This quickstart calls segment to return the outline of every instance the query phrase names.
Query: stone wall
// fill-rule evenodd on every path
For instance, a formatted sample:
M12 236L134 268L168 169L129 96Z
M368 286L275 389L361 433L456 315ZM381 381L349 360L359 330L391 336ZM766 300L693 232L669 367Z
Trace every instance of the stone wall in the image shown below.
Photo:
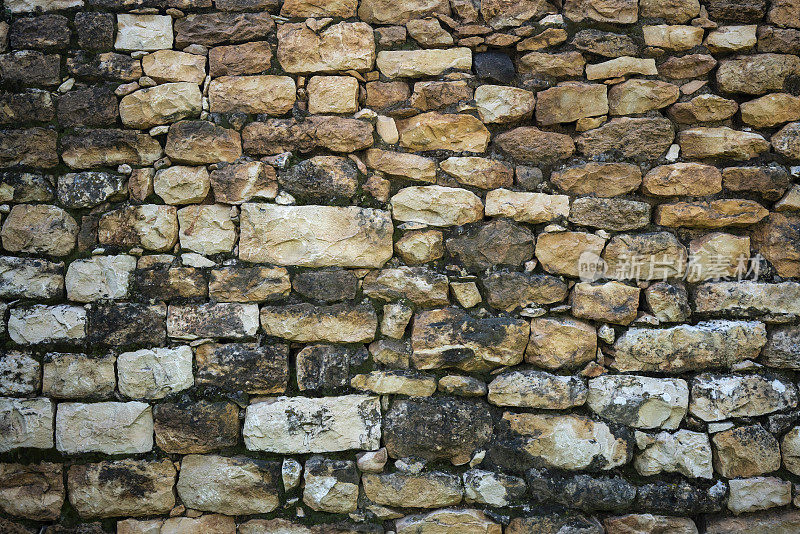
M0 25L0 343L0 533L414 534L800 533L800 103L800 0L181 0L5 0Z

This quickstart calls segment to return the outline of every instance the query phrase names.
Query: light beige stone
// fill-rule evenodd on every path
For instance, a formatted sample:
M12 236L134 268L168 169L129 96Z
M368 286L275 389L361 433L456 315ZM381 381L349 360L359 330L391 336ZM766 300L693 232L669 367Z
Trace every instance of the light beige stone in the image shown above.
M536 99L532 92L519 88L496 85L481 85L475 91L474 96L479 116L484 123L513 123L530 117L533 112Z
M756 477L747 479L737 479L729 481L730 492L727 505L729 510L738 515L745 512L752 512L787 505L791 502L792 490L792 483L776 477Z
M660 428L674 430L678 428L687 412L689 400L689 389L685 380L674 378L658 378L630 375L612 375L608 374L589 380L587 405L596 413L607 420L641 429L651 429Z
M416 222L441 227L461 225L483 219L483 204L480 198L473 193L464 189L439 186L413 186L402 189L391 198L392 216L395 220L407 222Z
M280 503L278 487L280 474L280 466L278 462L260 461L242 456L226 457L214 455L205 455L191 454L183 457L178 481L176 487L178 494L185 505L191 509L235 515L245 515L269 513L276 509Z
M399 140L399 133L394 118L381 115L379 115L376 120L376 131L382 140L387 144L396 144Z
M277 115L282 115L291 110L294 105L296 96L295 82L290 76L259 75L255 76L223 76L212 80L208 88L208 96L211 113L239 113Z
M629 324L636 318L639 301L639 288L613 281L602 284L594 285L584 282L579 283L574 286L571 295L572 312L575 317L625 325Z
M179 235L181 248L205 255L231 252L236 240L236 230L231 217L231 207L219 204L188 206L177 211L180 230Z
M458 532L472 534L502 534L502 526L488 518L484 513L478 510L466 509L443 509L424 514L410 515L398 519L396 523L397 534L445 534L449 532Z
M95 256L91 258L71 262L66 274L65 282L68 299L77 302L90 302L107 299L124 299L128 297L133 273L136 267L136 258L128 255L119 255L115 256Z
M185 390L194 385L192 366L193 353L189 346L180 346L175 348L164 348L142 349L132 352L124 352L117 357L117 367L119 378L118 386L121 394L134 399L161 399L173 393Z
M467 157L450 157L440 163L440 168L446 173L452 176L461 184L486 189L493 189L499 187L510 187L513 183L513 169L502 162L480 157L469 156Z
M442 28L440 22L436 19L431 18L427 19L414 19L407 22L406 27L409 35L422 46L426 48L442 47L451 46L454 42L452 36Z
M325 341L333 343L361 343L374 340L377 325L377 317L371 305L367 303L353 305L345 303L326 306L315 306L308 303L280 306L266 306L261 309L261 324L267 334L296 341Z
M41 204L17 204L11 208L10 213L5 217L0 235L2 239L3 248L10 252L17 252L58 256L67 256L74 248L79 228L77 223L71 215L59 207Z
M589 362L595 358L597 349L597 337L595 329L591 324L570 318L557 318L543 317L534 319L531 324L531 336L525 354L525 361L546 369L574 368Z
M69 454L92 452L101 452L107 454L131 454L147 452L153 449L153 419L150 405L142 402L102 402L89 404L68 402L58 404L55 428L55 445L57 450Z
M636 469L642 476L651 476L666 472L676 472L686 477L711 479L713 475L711 446L707 434L683 429L673 433L663 432L653 435L646 434L642 432L636 432L637 447L641 452L637 453L633 463Z
M669 278L682 277L686 271L687 255L686 249L674 235L668 232L656 232L643 234L620 234L615 236L610 240L603 253L602 257L606 264L606 276L613 279L622 280L665 280Z
M360 19L373 24L402 24L417 19L432 15L450 15L450 6L447 0L363 0L359 8L358 15Z
M123 124L128 127L139 129L147 129L156 126L170 123L189 118L198 117L202 108L202 95L197 83L181 82L167 83L139 90L123 97L119 105L119 113Z
M60 262L51 262L38 258L22 258L11 256L0 256L0 298L11 298L46 299L61 297L64 292L64 264Z
M566 470L582 470L590 467L601 470L610 470L625 464L628 460L629 450L626 440L615 435L605 423L592 420L586 417L574 415L545 415L529 413L516 413L505 412L502 417L503 421L508 424L510 432L517 434L520 440L519 452L546 466Z
M609 115L624 115L641 114L651 110L665 107L677 101L680 95L680 91L677 85L655 80L632 79L613 86L608 92L609 110Z
M614 78L635 74L644 75L658 75L654 59L646 58L638 58L627 56L622 56L597 64L590 64L586 66L586 79L591 80Z
M674 104L669 108L668 112L671 118L677 122L684 124L693 124L699 122L706 122L719 121L727 119L734 115L738 109L736 101L728 99L712 94L704 94L695 97L687 102L681 102Z
M694 26L674 25L656 25L650 26L646 25L642 27L645 43L647 46L663 48L667 50L682 51L690 49L700 45L703 39L704 32L703 28Z
M380 51L377 55L377 66L383 75L389 78L412 78L432 76L437 76L449 70L470 70L472 66L472 54L469 48L458 47L446 49L410 50Z
M140 246L146 249L161 252L169 250L174 246L178 238L178 232L177 209L172 206L147 204L126 207L106 213L100 219L98 230L99 243L120 247L133 247Z
M690 243L689 251L690 262L687 268L687 281L696 282L726 277L735 276L742 271L744 265L745 271L750 257L750 238L746 236L738 236L720 232L716 232L693 239Z
M636 23L638 16L638 7L636 1L628 0L567 0L564 5L564 15L572 21L577 22L583 21L587 19L598 22L604 22L624 24Z
M51 306L38 304L28 307L19 307L11 309L8 324L8 333L12 340L19 344L30 345L42 343L74 343L83 340L86 336L86 311L82 306L56 305Z
M753 48L757 42L756 30L758 25L739 25L737 26L722 26L710 32L706 38L704 44L713 54L721 53L740 52Z
M481 121L472 115L462 114L443 114L436 112L428 112L410 118L397 121L397 126L399 133L401 146L412 151L445 150L460 152L464 151L473 152L485 152L490 139L490 133Z
M356 16L356 11L358 4L358 0L326 0L322 2L318 0L286 0L281 7L281 15L287 17L305 18L334 17L348 18Z
M663 329L631 328L618 338L614 346L613 354L615 358L613 367L622 372L640 371L657 372L680 372L718 367L728 367L743 360L756 358L766 343L766 331L762 323L752 322L720 320L701 322L696 325L682 325Z
M511 406L542 409L567 409L583 405L586 401L587 393L586 384L578 377L556 375L541 371L529 370L521 371L508 371L497 376L488 386L488 401L492 404L500 406Z
M326 28L317 34L303 23L285 23L278 27L277 35L278 39L277 57L282 69L289 73L333 72L350 70L363 71L371 69L375 61L375 47L373 29L364 22L351 23L343 21Z
M606 86L602 84L588 84L569 82L558 86L550 88L537 94L538 104L536 110L536 120L543 125L550 125L560 123L572 122L584 118L608 114L608 103Z
M569 217L569 197L565 195L550 195L542 193L518 192L505 189L495 189L486 194L486 216L493 217L508 217L517 221L534 224L551 221L560 217Z
M414 372L404 371L372 371L367 374L358 374L352 377L350 384L352 388L362 391L366 391L382 395L432 396L436 389L436 381L435 377Z
M517 67L521 73L534 77L554 80L566 78L582 77L586 62L581 52L571 51L559 53L531 52L521 57L518 61Z
M126 51L170 49L173 44L173 38L172 17L163 15L141 14L118 14L115 47L118 50Z
M20 448L50 449L54 446L53 435L55 405L48 398L17 399L13 398L0 398L0 452L5 452Z
M444 254L443 236L441 231L433 230L428 230L426 231L410 232L406 234L394 244L396 254L408 265L414 265L426 263L441 258Z
M335 397L309 398L303 397L279 397L252 404L247 407L243 430L245 445L248 450L258 450L283 454L295 454L343 451L353 449L374 450L380 447L381 427L381 413L378 397L365 395L347 395ZM323 413L327 414L324 418L319 415Z
M154 178L154 190L167 204L176 205L197 203L203 201L209 193L210 187L210 178L207 170L204 166L194 167L177 165L158 170Z
M244 261L272 263L280 265L296 265L308 267L338 266L380 268L393 254L392 232L393 226L388 212L381 210L355 207L309 206L283 206L268 204L245 203L241 207L239 258Z
M199 85L203 83L206 73L206 61L204 56L173 50L164 49L142 56L142 67L145 75L160 83L173 82L189 82Z
M800 315L800 284L795 282L767 283L745 280L739 282L724 282L710 283L699 286L695 299L697 313L705 314L725 312L733 316L743 317L754 316L764 316L768 321L772 318L780 319L785 316L790 317Z
M435 182L436 178L436 161L432 159L412 154L403 153L378 149L368 149L365 153L365 162L368 167L382 172L392 176L398 176L408 178L412 180L421 181L431 183Z
M693 415L705 421L718 421L734 417L754 417L798 406L797 389L793 383L774 377L758 375L715 375L708 373L696 376L692 383L689 411Z
M750 477L775 471L781 467L781 449L778 442L772 434L759 424L752 424L745 426L738 426L713 434L712 441L715 449L714 468L722 476L727 478Z
M334 113L353 113L358 110L358 99L359 87L358 80L351 76L313 76L307 84L308 98L308 111L313 114Z
M403 508L437 508L459 504L463 497L463 490L460 478L456 475L438 471L429 471L417 474L399 472L375 474L369 473L363 475L362 479L365 496L371 501L381 505Z
M642 185L645 193L656 196L704 196L719 193L722 189L722 174L715 166L696 163L685 163L681 162L654 167L644 177Z
M585 261L587 257L583 254L593 255L595 257L599 257L607 240L597 235L583 232L546 232L539 235L536 245L535 255L545 271L555 274L560 274L573 277L577 277L582 274L581 267L582 262L581 257Z

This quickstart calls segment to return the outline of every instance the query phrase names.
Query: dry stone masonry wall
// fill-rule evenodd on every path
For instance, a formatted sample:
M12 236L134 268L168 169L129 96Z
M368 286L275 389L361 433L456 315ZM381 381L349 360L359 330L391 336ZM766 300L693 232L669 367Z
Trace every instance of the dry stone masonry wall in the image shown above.
M651 534L800 533L800 0L4 0L0 31L0 532L64 534Z

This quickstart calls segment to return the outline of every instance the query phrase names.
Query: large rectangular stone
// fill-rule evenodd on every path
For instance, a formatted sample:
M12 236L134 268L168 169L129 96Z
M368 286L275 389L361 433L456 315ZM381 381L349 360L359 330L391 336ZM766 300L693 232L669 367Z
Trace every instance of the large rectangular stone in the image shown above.
M61 464L45 462L38 464L0 463L0 510L11 515L38 521L55 521L60 518L61 510L65 497L65 490L63 480L63 469Z
M347 395L336 397L313 398L299 397L280 397L248 405L243 430L245 444L248 450L260 450L284 454L296 454L330 452L354 449L374 450L380 446L381 430L381 411L378 397L363 395Z
M646 328L631 328L616 340L612 353L616 361L611 365L621 372L641 371L674 373L718 367L728 367L743 360L757 358L766 342L766 331L763 323L752 321L724 321L720 320L660 329Z
M288 365L289 347L284 344L275 344L263 346L252 343L205 343L197 347L195 356L197 365L196 380L198 385L215 387L227 391L266 395L286 392L289 375Z
M15 298L48 299L62 297L64 290L64 263L56 263L37 258L23 258L4 256L0 258L0 298Z
M61 305L50 306L44 305L35 305L27 307L15 308L11 310L8 325L8 331L11 338L14 342L25 345L30 345L44 343L71 343L82 341L86 336L86 309L77 306Z
M371 304L365 303L354 306L346 303L342 303L325 306L315 306L309 303L301 303L292 305L278 306L264 306L261 311L261 323L267 335L303 342L327 341L333 343L360 343L373 341L378 324L377 316Z
M695 297L696 313L712 315L723 314L738 317L761 317L765 320L784 320L800 315L800 283L794 282L785 282L773 284L751 281L723 282L705 284L698 287Z
M56 448L60 451L67 453L102 452L108 454L133 454L151 451L153 447L153 419L150 405L142 402L101 402L97 403L59 403L56 419Z
M69 500L82 518L102 518L124 516L138 517L165 514L175 506L174 486L176 471L172 461L168 459L150 462L145 460L124 459L125 460L73 465L69 468L67 480Z
M224 303L205 303L207 304L170 305L167 320L167 332L169 337L178 339L219 338L239 339L254 336L258 328L258 306L254 304Z
M372 208L319 206L284 206L269 204L246 203L241 206L241 233L239 245L239 259L246 261L312 267L337 266L379 268L393 256L393 226L389 212Z
M192 454L183 458L177 489L183 503L191 509L235 515L246 515L268 513L277 508L280 503L279 493L280 463L271 461L258 460L240 456L230 458L216 455L198 455Z
M26 399L8 398L0 398L0 453L19 448L29 448L48 449L53 447L53 432L54 406L49 399L43 398Z

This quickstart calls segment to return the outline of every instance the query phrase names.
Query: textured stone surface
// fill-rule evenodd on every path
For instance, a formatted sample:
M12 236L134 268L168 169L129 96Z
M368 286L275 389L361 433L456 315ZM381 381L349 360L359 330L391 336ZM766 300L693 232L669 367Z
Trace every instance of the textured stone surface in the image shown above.
M147 403L139 402L103 402L90 404L76 403L60 403L56 414L55 441L57 450L70 454L85 452L102 452L108 454L130 454L150 451L153 446L153 423L151 407Z
M615 367L621 371L671 371L696 370L718 367L727 367L745 359L756 357L766 343L766 332L763 324L756 322L728 321L709 321L691 325L684 325L661 329L632 328L620 337L614 345Z
M282 265L362 267L380 267L392 256L391 232L392 224L387 212L373 209L308 206L279 206L264 204L244 204L242 208L242 218L239 257L245 261L267 261ZM298 234L308 236L298 248Z
M174 487L176 476L176 470L172 462L168 460L154 461L126 459L114 461L71 465L68 471L67 482L69 501L82 518L99 518L123 516L139 517L154 514L164 514L170 511L175 503Z
M588 390L587 405L596 413L605 419L642 429L663 428L673 430L678 428L686 414L689 401L689 389L685 380L668 378L655 378L631 375L604 375L588 381Z
M278 481L280 468L278 463L238 456L230 457L191 454L183 458L176 488L178 495L186 505L194 509L211 512L225 511L232 514L245 515L270 512L278 506Z
M501 365L512 365L521 362L529 333L529 325L521 320L504 317L474 318L455 307L420 312L414 319L412 335L412 358L417 368L426 369L453 367L467 370L492 368Z
M330 452L354 449L374 449L378 447L381 433L378 398L364 395L349 395L329 398L280 397L248 406L243 429L245 445L250 450L261 450L280 453L309 452Z

